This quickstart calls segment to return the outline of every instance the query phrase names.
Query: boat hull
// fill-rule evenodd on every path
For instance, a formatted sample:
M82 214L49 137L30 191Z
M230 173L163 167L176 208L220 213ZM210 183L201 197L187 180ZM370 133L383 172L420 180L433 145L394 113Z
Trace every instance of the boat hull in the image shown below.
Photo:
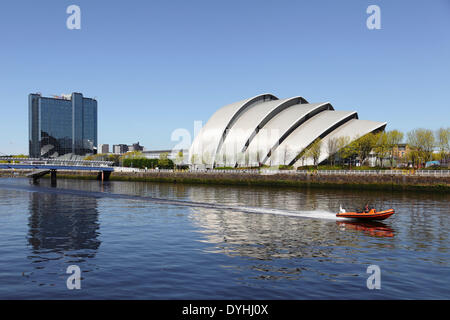
M373 210L369 212L358 213L356 212L349 212L339 213L335 215L338 217L349 218L353 219L364 220L383 220L388 218L395 213L394 209L390 209L386 210L377 212Z

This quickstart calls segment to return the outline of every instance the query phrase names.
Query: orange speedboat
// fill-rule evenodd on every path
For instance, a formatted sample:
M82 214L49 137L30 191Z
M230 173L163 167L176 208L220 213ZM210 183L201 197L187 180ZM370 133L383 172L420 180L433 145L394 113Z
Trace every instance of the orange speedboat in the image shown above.
M367 212L346 212L342 210L338 213L335 215L338 217L357 219L366 220L382 220L386 219L395 213L394 209L390 209L382 211L377 211L374 209L372 209Z

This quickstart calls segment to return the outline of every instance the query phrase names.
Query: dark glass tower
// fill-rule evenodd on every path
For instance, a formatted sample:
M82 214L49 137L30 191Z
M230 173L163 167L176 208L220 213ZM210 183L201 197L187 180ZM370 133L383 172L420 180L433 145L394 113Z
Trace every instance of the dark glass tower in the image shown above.
M39 94L29 94L29 157L36 158L58 157L66 154L83 155L92 154L96 153L97 145L97 100L89 98L84 98L82 94L78 93L72 93L72 95L52 98L43 97Z

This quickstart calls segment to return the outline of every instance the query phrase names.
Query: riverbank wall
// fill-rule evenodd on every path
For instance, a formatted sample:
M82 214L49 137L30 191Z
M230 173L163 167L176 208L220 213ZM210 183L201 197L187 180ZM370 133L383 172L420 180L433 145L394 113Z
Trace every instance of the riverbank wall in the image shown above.
M394 174L367 174L355 172L351 174L330 173L324 174L319 172L296 173L284 173L279 171L274 173L242 172L228 172L212 171L206 172L184 171L164 171L148 170L150 171L122 172L113 172L109 179L115 181L138 181L195 184L208 184L254 186L306 188L310 187L370 190L415 191L438 192L450 193L450 175L440 175ZM85 179L97 179L99 173L91 172L58 171L58 178ZM24 176L26 171L1 170L0 176Z

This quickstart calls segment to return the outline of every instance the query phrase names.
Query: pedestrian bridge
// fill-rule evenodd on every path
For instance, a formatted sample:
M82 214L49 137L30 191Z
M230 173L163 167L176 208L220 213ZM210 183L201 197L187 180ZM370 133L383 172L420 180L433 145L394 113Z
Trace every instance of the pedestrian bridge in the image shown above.
M114 167L112 167L113 162L103 161L73 160L47 159L17 158L7 157L0 157L0 169L33 170L27 176L33 179L33 183L38 183L40 177L50 173L52 185L56 185L56 173L58 170L73 171L96 171L99 173L97 177L100 181L109 180L110 173L114 171Z

